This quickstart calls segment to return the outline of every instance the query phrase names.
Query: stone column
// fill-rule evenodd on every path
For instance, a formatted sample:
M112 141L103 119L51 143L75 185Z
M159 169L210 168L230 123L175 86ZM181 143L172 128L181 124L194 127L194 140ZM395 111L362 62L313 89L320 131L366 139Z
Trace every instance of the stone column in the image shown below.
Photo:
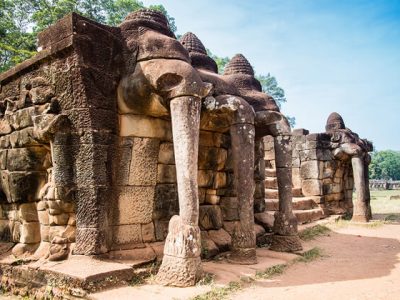
M201 241L200 230L198 226L199 211L198 190L197 176L198 156L199 130L201 100L198 98L186 96L172 99L170 104L172 121L173 140L176 166L180 215L172 217L169 224L169 229L165 244L163 261L157 276L158 282L163 285L186 286L193 286L200 277L202 273L200 256L201 252Z
M369 220L370 211L368 208L368 202L367 204L368 199L366 186L365 171L366 173L364 160L358 156L353 156L351 159L353 171L354 184L356 191L356 197L353 201L353 214L352 221L359 222L368 222Z
M256 239L254 227L254 191L255 187L254 182L254 140L255 130L253 125L249 124L233 124L230 129L232 144L233 163L235 178L235 187L237 192L239 217L240 221L235 223L232 239L232 252L229 260L234 263L243 264L253 264L257 263L256 250Z
M297 227L297 219L293 213L292 204L292 170L291 166L292 160L292 154L291 135L289 134L274 137L275 156L277 180L279 195L279 211L275 212L274 229L275 234L272 238L271 250L286 252L292 252L302 250L301 242L298 236Z

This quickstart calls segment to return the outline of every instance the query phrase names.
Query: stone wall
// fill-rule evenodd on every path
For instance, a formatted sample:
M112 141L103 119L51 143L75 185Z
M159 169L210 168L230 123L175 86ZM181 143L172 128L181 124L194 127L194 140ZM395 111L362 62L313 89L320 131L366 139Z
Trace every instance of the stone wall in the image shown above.
M334 159L330 146L330 137L323 133L313 134L309 134L307 130L299 129L293 131L292 140L293 149L292 158L292 180L294 201L298 198L307 197L307 199L311 199L323 209L325 215L336 214L341 214L352 211L352 196L354 184L353 182L351 162ZM266 198L278 198L278 192L276 188L276 176L274 172L275 166L274 147L272 138L266 137L264 139L266 176L266 188L267 193ZM272 207L275 211L278 207ZM271 209L271 205L267 208Z
M382 180L370 180L369 183L370 189L377 190L396 190L400 189L400 181Z

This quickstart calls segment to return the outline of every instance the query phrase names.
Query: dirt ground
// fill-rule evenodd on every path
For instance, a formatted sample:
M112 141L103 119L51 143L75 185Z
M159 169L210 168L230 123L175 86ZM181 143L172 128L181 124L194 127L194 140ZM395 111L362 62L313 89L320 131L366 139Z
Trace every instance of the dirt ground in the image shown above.
M257 281L250 287L244 289L229 298L234 300L245 299L283 299L287 300L294 299L305 299L309 300L316 299L386 299L400 299L400 224L386 224L375 227L352 226L335 228L329 236L322 236L306 244L311 247L320 247L326 256L310 263L298 263L293 265L281 275L271 280Z

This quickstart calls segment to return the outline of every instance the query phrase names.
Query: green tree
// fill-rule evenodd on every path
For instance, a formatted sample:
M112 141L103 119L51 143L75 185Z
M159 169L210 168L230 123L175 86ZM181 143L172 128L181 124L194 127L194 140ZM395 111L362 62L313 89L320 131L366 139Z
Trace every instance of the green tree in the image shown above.
M387 150L383 151L377 151L372 153L372 158L370 166L369 165L370 177L371 179L400 180L400 151Z
M120 24L128 13L145 7L141 1L135 0L0 0L0 73L30 57L36 53L36 34L49 26L69 13L75 12L99 22L114 26ZM150 8L160 11L165 14L170 24L171 30L176 32L175 19L168 14L163 5L151 5Z

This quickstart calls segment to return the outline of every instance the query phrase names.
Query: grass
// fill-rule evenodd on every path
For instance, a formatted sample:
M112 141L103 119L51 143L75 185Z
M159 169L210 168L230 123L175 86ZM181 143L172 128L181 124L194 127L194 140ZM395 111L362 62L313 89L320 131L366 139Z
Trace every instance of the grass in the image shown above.
M241 289L242 287L241 283L239 282L230 282L227 286L223 287L215 287L210 291L204 294L199 295L193 298L190 299L194 300L220 300L224 299L232 293L237 291Z
M288 266L288 264L279 264L268 268L263 271L257 271L255 277L257 279L269 279L274 277L275 276L281 275L285 271Z
M371 198L371 207L373 214L400 214L400 199L392 200L390 200L390 196L399 195L400 195L400 190L373 190L370 192Z
M202 279L197 282L197 285L201 286L204 285L209 285L214 283L214 277L215 277L214 275L210 273L206 273L203 277Z
M314 248L304 252L300 257L296 259L296 262L299 262L308 263L317 259L324 256L323 253L322 249L318 247L314 247Z
M317 236L326 235L331 231L329 228L323 225L317 225L305 229L300 232L299 233L299 237L304 241L309 241L315 239Z

